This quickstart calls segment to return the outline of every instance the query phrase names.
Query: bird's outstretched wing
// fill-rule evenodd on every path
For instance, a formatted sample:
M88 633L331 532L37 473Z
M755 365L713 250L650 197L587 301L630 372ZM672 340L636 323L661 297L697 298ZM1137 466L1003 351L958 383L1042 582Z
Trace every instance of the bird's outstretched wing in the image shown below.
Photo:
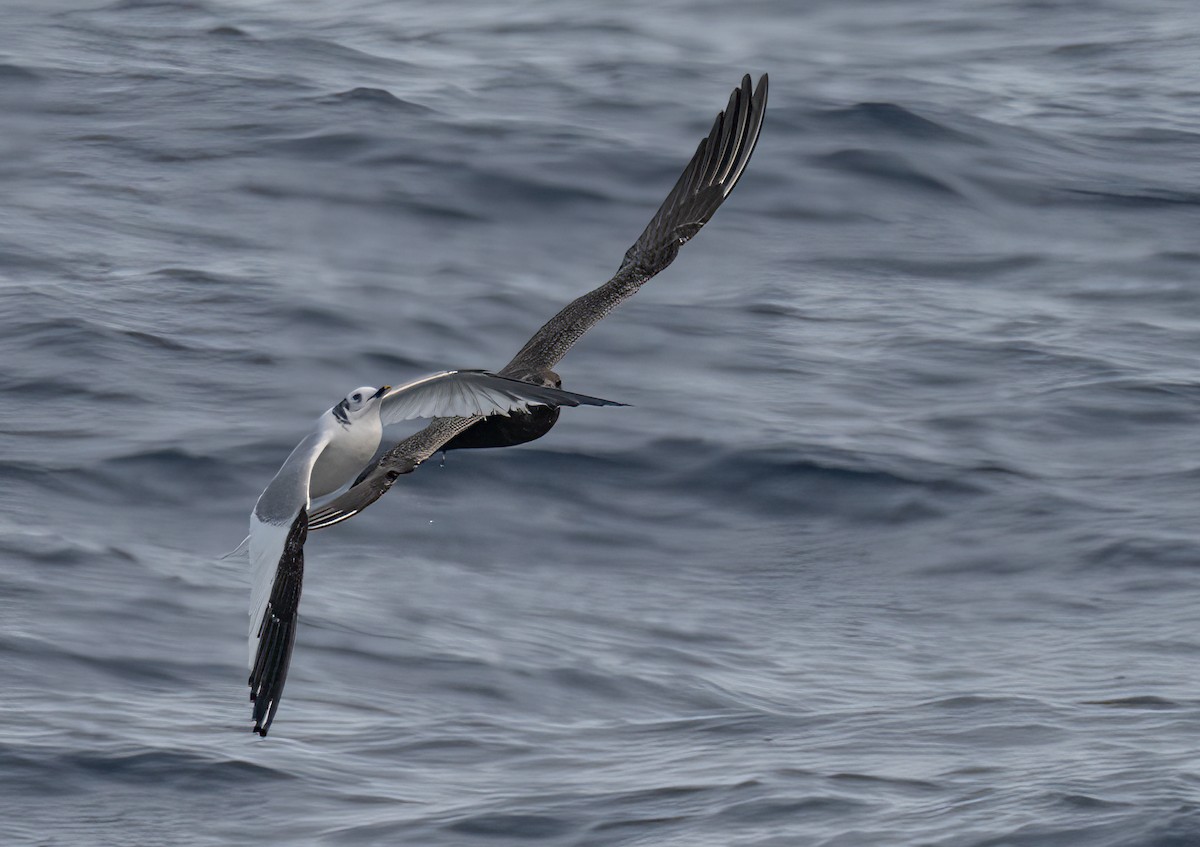
M383 395L380 416L384 425L416 418L467 417L478 415L504 414L533 405L566 406L619 406L625 404L520 381L481 370L456 370L436 373L390 389Z
M295 639L299 603L302 586L304 558L303 549L308 530L307 510L302 508L292 523L281 536L283 543L272 546L280 549L270 590L256 629L251 632L252 651L249 680L250 698L253 703L254 731L265 737L277 712L287 675ZM268 525L273 542L277 539L276 527Z
M726 109L718 114L708 136L701 141L691 160L645 229L626 253L617 273L606 283L569 304L543 326L499 373L520 378L553 367L586 331L638 290L640 286L670 265L682 245L692 238L717 210L739 180L753 152L762 127L768 91L768 76L764 74L752 92L750 75L744 75L740 87L732 92Z
M557 363L585 332L672 262L680 249L709 220L739 180L756 145L762 126L767 98L768 77L764 74L752 91L750 75L746 75L721 113L646 228L626 253L618 271L608 282L571 302L540 329L498 374L520 380L536 378ZM321 530L354 516L385 494L399 476L410 472L436 452L441 446L482 419L479 415L468 417L438 418L427 427L393 447L364 472L350 489L323 507L313 511L308 528Z
M365 470L348 490L326 504L313 510L309 518L310 530L323 529L353 517L382 496L400 476L411 472L440 449L447 442L482 418L475 416L437 418L426 427L401 441Z
M405 466L390 464L386 466L377 461L352 487L322 507L315 510L309 520L309 528L316 530L327 528L354 516L383 496L401 474L412 472L419 463L411 462Z
M277 711L287 674L294 642L303 573L303 549L308 529L309 480L313 466L329 441L328 433L319 429L302 440L261 495L251 516L249 545L252 579L249 638L249 684L256 732L265 737Z

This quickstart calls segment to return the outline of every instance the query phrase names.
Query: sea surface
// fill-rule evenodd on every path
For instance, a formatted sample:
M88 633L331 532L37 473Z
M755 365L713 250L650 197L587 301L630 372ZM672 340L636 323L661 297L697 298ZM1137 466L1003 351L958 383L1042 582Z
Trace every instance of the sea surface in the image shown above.
M1200 841L1200 11L1192 0L1082 4L985 0L562 2L0 0L0 845L292 845L808 847L1192 847ZM551 435L527 446L435 457L357 519L310 536L299 635L282 707L267 739L252 735L246 684L247 561L234 556L256 497L317 416L357 385L395 383L444 367L500 367L561 305L609 278L745 72L772 80L765 129L742 183L675 263L580 341L558 368L567 388L631 403L631 408L567 409Z

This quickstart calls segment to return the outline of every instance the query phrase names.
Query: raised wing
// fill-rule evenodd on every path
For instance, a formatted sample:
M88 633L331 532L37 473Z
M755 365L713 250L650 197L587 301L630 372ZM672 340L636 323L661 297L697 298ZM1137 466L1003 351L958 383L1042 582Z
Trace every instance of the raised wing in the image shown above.
M732 93L727 108L718 115L708 136L702 140L681 176L635 243L629 248L616 275L605 284L571 302L541 328L498 374L518 379L536 379L556 364L586 331L673 261L679 249L709 220L739 180L756 145L763 124L769 79L764 73L753 92L749 75L744 76L740 86ZM400 475L410 472L455 436L474 425L481 417L438 418L423 430L396 445L367 469L349 490L311 514L309 529L322 529L352 517L383 495Z
M277 710L286 678L294 640L303 571L303 549L308 529L309 480L313 466L329 441L328 432L322 429L307 436L293 451L257 502L250 521L249 552L252 574L249 639L249 683L256 732L265 737Z
M755 148L762 127L768 91L768 76L764 74L752 92L750 75L744 75L740 87L732 92L726 109L718 114L708 136L702 139L691 160L645 229L626 253L618 271L610 281L570 303L542 327L499 373L519 377L552 368L583 334L650 279L670 265L682 245L692 238L717 210L739 180Z
M464 417L504 414L533 405L568 406L590 405L597 406L619 406L624 404L544 386L532 384L480 370L457 370L440 372L390 389L383 395L380 416L384 425L417 418Z

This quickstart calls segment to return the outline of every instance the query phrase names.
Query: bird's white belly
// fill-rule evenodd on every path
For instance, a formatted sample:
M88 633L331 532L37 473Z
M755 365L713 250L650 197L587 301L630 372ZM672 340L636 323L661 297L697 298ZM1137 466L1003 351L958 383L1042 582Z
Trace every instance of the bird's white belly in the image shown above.
M325 449L314 464L310 479L309 498L321 497L334 491L357 476L373 456L380 443L380 429L360 425L341 432Z

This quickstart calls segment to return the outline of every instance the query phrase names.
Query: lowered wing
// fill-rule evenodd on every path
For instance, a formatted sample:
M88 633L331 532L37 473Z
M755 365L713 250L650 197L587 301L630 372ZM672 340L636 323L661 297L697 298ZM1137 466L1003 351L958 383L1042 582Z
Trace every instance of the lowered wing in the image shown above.
M287 674L294 642L303 572L303 549L308 529L309 480L313 466L330 439L328 432L320 428L300 442L260 497L251 516L249 546L252 575L249 639L250 698L253 704L254 731L265 737L277 711Z

